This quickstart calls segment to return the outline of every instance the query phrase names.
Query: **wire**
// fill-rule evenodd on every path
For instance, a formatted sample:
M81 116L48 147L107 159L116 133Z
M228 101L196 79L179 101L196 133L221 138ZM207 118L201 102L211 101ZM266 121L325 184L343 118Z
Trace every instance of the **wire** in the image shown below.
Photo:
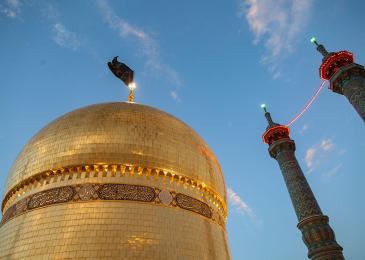
M285 125L289 127L291 125L296 121L307 111L314 101L318 96L322 90L326 82L327 81L322 81L321 85L319 87L315 93L312 97L307 103L304 108L303 108L299 114L298 114L290 121Z

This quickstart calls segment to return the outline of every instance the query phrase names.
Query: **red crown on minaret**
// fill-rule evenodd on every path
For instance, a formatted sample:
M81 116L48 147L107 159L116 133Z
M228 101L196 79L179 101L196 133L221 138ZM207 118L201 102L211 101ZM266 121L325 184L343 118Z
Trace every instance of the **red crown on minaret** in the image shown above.
M269 128L266 130L262 137L264 142L270 145L274 142L281 139L285 138L289 138L290 132L290 131L289 127L282 125L278 125Z
M314 37L311 40L312 44L313 43L317 46L317 50L323 55L323 61L319 69L319 73L321 78L324 80L330 80L334 74L341 69L341 68L354 62L354 58L352 53L348 51L344 50L336 52L331 52L329 53L322 44L318 44L318 43Z
M261 106L265 112L265 116L268 122L268 124L267 128L265 132L262 136L263 141L268 144L270 145L274 142L284 138L289 138L290 134L290 130L288 126L278 124L273 122L271 115L266 109L266 107L264 104Z
M323 61L319 69L320 77L324 80L330 80L331 77L339 70L343 67L350 64L354 62L353 54L351 52L345 51L341 51L330 54L324 61Z

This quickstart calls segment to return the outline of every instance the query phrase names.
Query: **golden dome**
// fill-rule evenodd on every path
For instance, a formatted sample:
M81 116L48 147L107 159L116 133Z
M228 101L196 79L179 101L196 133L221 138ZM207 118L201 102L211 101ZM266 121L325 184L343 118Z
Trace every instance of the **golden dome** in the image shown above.
M225 185L223 175L219 164L214 154L198 134L184 123L171 115L155 108L133 103L119 102L92 105L68 113L53 121L35 135L26 145L18 156L11 169L8 178L5 193L14 186L34 175L49 170L72 166L102 164L126 164L163 169L173 173L189 177L193 180L201 181L214 190L225 200Z
M0 228L0 258L29 259L174 259L230 259L225 223L227 213L225 184L223 174L216 158L202 138L183 122L160 110L144 105L120 102L93 105L73 111L53 121L32 138L18 156L10 171L2 204L2 224Z

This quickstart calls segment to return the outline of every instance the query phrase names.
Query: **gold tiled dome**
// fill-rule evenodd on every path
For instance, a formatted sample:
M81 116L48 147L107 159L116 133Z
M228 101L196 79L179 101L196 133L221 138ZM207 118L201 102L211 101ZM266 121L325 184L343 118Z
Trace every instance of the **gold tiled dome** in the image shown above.
M2 204L2 219L0 229L0 258L23 259L208 259L230 259L225 223L227 213L225 184L223 174L216 158L202 138L183 122L160 110L144 105L120 102L93 105L73 111L53 121L32 138L18 156L10 171Z
M49 170L72 166L103 164L127 164L162 169L200 181L213 189L225 200L225 185L223 175L217 159L208 146L197 133L184 123L171 115L149 106L132 103L120 102L93 105L73 111L55 120L44 128L31 139L18 156L11 169L8 178L5 193L11 188L34 175Z

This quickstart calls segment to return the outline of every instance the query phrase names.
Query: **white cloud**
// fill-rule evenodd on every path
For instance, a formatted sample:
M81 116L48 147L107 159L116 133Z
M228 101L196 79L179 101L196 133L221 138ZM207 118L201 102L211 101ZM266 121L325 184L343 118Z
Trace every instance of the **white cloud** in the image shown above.
M62 47L69 48L73 50L77 50L81 45L81 43L76 34L76 33L69 31L64 25L64 24L60 22L56 22L53 26L52 30L53 34L53 41L58 45Z
M97 2L102 14L104 19L111 29L117 31L119 36L124 39L128 39L136 41L139 45L141 53L146 59L146 66L150 69L155 73L159 73L167 78L169 82L174 84L178 86L182 85L177 72L169 66L163 62L160 56L160 52L158 46L156 42L151 35L147 33L141 29L137 27L132 25L117 15L112 8L111 8L106 0L100 0Z
M320 148L325 151L329 151L333 149L334 145L331 139L325 139L321 141Z
M324 139L322 140L317 144L307 149L305 157L305 162L308 169L308 173L310 173L320 166L329 153L334 150L335 146L335 145L332 140L332 139L327 138L329 139Z
M309 148L306 152L305 161L308 168L311 168L313 165L313 160L317 150L313 148Z
M57 8L51 3L40 3L40 12L42 16L47 19L47 23L50 23L51 35L52 39L58 46L76 51L83 45L83 43L77 33L70 30L66 26L61 19L61 15Z
M0 6L0 12L4 14L5 16L10 18L14 18L18 17L21 12L21 8L22 4L19 0L7 0L2 4Z
M130 24L115 14L113 10L109 5L107 1L99 0L98 4L102 12L103 17L110 27L118 32L121 37L126 38L131 36L137 39L143 43L148 50L144 50L150 54L151 56L156 55L156 48L153 47L154 44L152 39L149 34L138 28Z
M57 9L51 4L42 2L38 3L29 1L11 0L5 0L4 4L0 4L0 12L4 14L8 17L13 18L19 17L23 5L36 6L40 8L40 12L43 17L47 18L51 25L50 26L52 33L52 40L58 45L62 47L69 48L73 50L77 50L82 44L79 38L76 33L69 30L59 19L60 15Z
M244 4L244 13L249 26L255 37L254 43L257 44L262 42L265 48L265 52L261 60L268 68L275 78L279 77L280 73L278 68L280 59L288 53L293 52L295 44L299 34L305 26L310 15L313 0L243 0Z
M170 96L176 101L180 103L182 102L182 101L178 95L176 91L170 91Z
M237 193L230 188L227 188L227 192L229 203L233 205L238 211L239 213L249 216L251 219L255 219L256 217L252 209L248 206L246 202L243 201L237 194Z

